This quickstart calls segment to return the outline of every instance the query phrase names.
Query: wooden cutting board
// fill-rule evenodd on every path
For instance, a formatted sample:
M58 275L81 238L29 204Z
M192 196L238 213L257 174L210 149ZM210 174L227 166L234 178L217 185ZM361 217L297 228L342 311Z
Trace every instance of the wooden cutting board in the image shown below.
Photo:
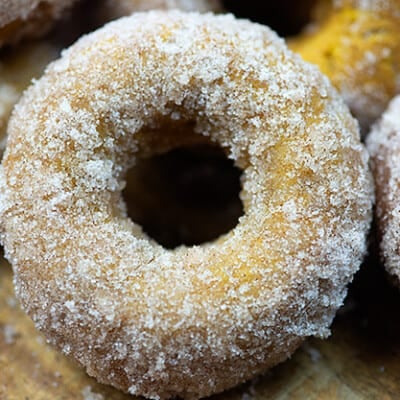
M388 283L381 268L375 260L370 260L356 277L345 305L336 318L332 327L332 336L326 340L309 339L290 359L254 381L215 397L216 400L327 399L380 399L400 399L400 292ZM29 318L21 311L13 293L12 272L8 263L1 258L0 265L0 400L126 400L135 398L100 384L88 377L79 367L46 344L42 335L37 332Z

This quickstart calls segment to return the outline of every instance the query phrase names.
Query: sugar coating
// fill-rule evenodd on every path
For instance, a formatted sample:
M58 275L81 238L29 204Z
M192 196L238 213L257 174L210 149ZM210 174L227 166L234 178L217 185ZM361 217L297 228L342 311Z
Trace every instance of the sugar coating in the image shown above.
M104 400L104 396L101 394L93 392L91 386L86 386L82 389L81 393L83 398L83 400Z
M333 84L339 91L360 123L364 133L368 132L370 126L383 112L394 95L400 92L400 2L396 0L322 0L316 3L313 20L303 33L289 42L290 47L301 54L305 60L315 63L331 80Z
M14 44L25 37L37 37L42 35L48 31L52 25L55 19L59 19L64 11L73 4L75 0L1 0L0 5L0 47L6 44Z
M400 212L400 165L399 161L400 153L400 96L396 96L392 101L378 123L372 128L371 132L367 138L367 143L368 149L371 155L371 165L376 187L376 213L380 235L380 249L386 270L392 275L400 280L400 256L399 252Z
M9 138L0 173L0 223L5 253L14 269L16 292L26 312L54 345L77 360L93 377L133 394L154 398L197 398L217 393L249 379L289 357L307 336L327 337L335 312L342 304L347 288L365 253L373 199L372 182L368 171L366 151L360 140L356 122L326 77L287 49L282 39L266 27L226 15L154 11L123 18L79 40L48 68L43 77L27 90L15 110L9 125ZM141 157L146 157L199 141L217 143L243 172L241 197L245 212L234 229L210 243L167 250L145 235L139 226L128 218L121 194L127 170ZM194 133L172 128L187 123L194 127Z
M56 46L46 41L39 41L23 45L17 46L19 47L2 54L0 58L0 155L5 148L7 124L13 107L20 97L24 89L31 83L32 79L41 75L46 65L57 57L59 52Z

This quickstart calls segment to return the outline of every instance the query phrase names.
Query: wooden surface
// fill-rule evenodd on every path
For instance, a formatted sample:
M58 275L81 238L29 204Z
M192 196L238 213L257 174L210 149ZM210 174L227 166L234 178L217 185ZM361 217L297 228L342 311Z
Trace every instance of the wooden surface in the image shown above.
M332 336L326 340L310 340L290 359L254 381L215 397L216 400L327 399L400 399L400 290L395 289L388 283L377 262L369 262L356 277L345 305L335 320L332 329ZM11 267L2 259L0 265L0 400L125 400L134 398L109 387L97 383L72 362L46 345L42 336L35 331L32 323L19 308L13 293Z

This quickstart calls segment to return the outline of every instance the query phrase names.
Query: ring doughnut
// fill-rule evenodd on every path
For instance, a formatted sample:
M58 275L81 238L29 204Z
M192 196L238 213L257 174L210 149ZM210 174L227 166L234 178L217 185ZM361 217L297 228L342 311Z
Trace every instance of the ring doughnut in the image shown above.
M307 336L325 337L337 309L343 302L347 285L358 268L366 248L365 240L370 222L373 194L365 147L360 142L356 121L325 77L286 48L284 41L266 27L226 15L174 12L135 13L82 38L46 69L45 75L25 92L9 121L9 137L1 169L0 223L5 254L15 270L16 292L24 308L50 342L84 366L89 375L132 394L155 398L198 398L227 389L250 378L287 358ZM243 172L241 197L245 212L234 229L210 243L167 250L145 235L127 216L121 193L126 172L137 160L186 145L203 142L218 144Z
M333 84L340 92L353 113L360 122L363 132L367 132L371 123L381 116L387 105L394 95L400 91L400 3L396 0L338 0L321 0L316 3L313 20L304 33L288 41L289 47L302 55L305 60L317 64L320 68L331 80Z
M380 238L379 243L382 257L386 271L400 283L399 229L400 223L399 213L400 185L399 163L400 151L400 95L393 99L377 124L375 124L367 138L367 143L368 149L371 155L371 166L375 182L376 194L376 216L378 229Z
M0 3L0 48L6 44L14 44L19 41L24 37L36 37L41 36L51 28L55 19L59 19L64 11L73 4L75 0L2 0Z

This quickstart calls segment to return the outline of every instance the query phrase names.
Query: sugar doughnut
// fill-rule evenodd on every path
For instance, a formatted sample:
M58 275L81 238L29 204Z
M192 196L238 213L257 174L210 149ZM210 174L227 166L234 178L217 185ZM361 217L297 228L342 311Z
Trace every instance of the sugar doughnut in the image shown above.
M6 44L14 44L24 37L37 37L42 35L48 31L53 24L54 20L60 18L67 7L71 6L75 0L2 0L0 3L0 47Z
M371 155L371 163L376 189L376 216L380 239L379 244L384 265L389 274L393 276L400 283L400 261L399 246L400 242L399 235L400 227L399 208L400 193L399 189L400 185L399 156L400 158L400 96L396 96L392 101L387 109L377 124L372 128L371 132L367 138L367 143L368 149Z
M373 199L372 183L368 171L366 151L360 140L356 122L335 90L318 70L287 50L283 40L266 27L226 15L153 11L120 19L83 38L47 68L44 76L28 89L16 107L9 125L9 137L0 173L0 224L5 254L14 269L17 296L37 326L55 346L78 361L91 376L130 393L153 398L198 398L222 391L255 376L287 358L308 336L326 337L333 318L364 255ZM125 173L137 160L189 144L217 143L243 172L241 197L245 211L235 228L210 243L167 250L145 235L137 224L128 218L121 194Z
M289 40L289 47L302 55L305 60L317 64L329 78L342 95L363 128L363 132L367 132L371 123L381 115L394 95L400 92L400 2L396 0L318 0L316 4L313 20L303 34Z

